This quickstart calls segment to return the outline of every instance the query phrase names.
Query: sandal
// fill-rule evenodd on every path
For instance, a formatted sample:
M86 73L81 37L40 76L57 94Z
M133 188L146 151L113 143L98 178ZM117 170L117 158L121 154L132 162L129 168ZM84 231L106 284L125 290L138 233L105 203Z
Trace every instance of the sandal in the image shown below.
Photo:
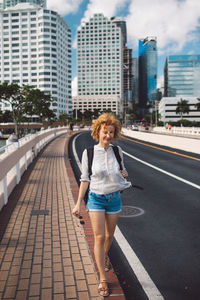
M110 295L108 285L106 280L102 280L99 285L98 290L100 296L104 297L108 297Z
M105 271L108 272L112 269L112 266L110 260L108 256L106 256L105 261Z

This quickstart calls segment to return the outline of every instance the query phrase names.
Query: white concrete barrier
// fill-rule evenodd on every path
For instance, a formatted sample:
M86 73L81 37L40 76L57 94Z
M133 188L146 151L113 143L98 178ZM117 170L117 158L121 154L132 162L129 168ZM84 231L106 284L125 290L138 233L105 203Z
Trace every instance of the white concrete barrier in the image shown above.
M177 149L198 154L200 154L200 139L191 138L174 136L170 135L163 134L157 134L149 132L146 132L134 131L130 129L123 128L122 131L123 134L130 137L160 145L166 146Z
M16 142L9 145L5 146L5 153L0 155L0 211L3 206L7 204L9 196L14 188L20 181L22 175L29 165L47 143L48 143L59 135L68 132L67 127L60 127L56 128L43 130L34 134L25 137Z

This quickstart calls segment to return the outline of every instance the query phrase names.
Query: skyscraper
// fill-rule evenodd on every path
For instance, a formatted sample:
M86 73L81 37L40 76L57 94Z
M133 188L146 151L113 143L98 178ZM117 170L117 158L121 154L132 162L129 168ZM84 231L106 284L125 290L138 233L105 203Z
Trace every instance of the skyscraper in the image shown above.
M138 58L133 58L132 61L132 92L133 104L138 104L138 76Z
M172 55L167 57L165 66L164 75L164 96L169 97L180 96L178 95L185 96L200 96L200 55Z
M3 0L3 8L6 9L8 7L15 6L19 3L29 3L36 4L44 8L46 8L46 0Z
M102 110L109 109L119 114L119 108L123 108L124 92L124 81L123 68L124 54L123 49L126 39L126 25L124 21L118 18L113 18L109 19L102 14L95 14L89 21L82 24L77 32L77 64L78 86L78 95L73 102L74 109L80 109L83 111L87 109L98 109Z
M0 75L0 82L12 82L20 85L27 84L31 85L41 90L51 94L53 101L51 108L57 116L62 113L71 113L72 109L71 90L71 32L68 26L60 16L56 12L42 8L42 7L28 3L21 3L16 6L0 11L0 52L1 50L0 66L1 70Z
M148 102L152 102L152 94L155 94L157 83L157 41L156 37L147 37L144 39L140 39L139 42L139 105L142 111L144 111Z

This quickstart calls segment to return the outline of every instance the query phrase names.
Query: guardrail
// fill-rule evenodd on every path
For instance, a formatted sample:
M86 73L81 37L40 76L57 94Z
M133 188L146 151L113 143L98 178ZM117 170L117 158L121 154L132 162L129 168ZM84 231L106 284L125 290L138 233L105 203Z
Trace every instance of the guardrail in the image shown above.
M168 127L169 128L161 127L153 127L152 130L153 132L164 133L180 134L185 135L183 134L188 135L199 135L200 137L200 127L178 127L174 126L170 128Z
M7 204L9 196L14 188L20 181L22 175L29 165L42 149L45 145L62 133L67 133L68 129L65 127L59 127L51 129L42 130L34 134L31 134L24 137L16 142L11 143L5 146L0 148L4 150L4 153L0 155L0 211L3 206Z

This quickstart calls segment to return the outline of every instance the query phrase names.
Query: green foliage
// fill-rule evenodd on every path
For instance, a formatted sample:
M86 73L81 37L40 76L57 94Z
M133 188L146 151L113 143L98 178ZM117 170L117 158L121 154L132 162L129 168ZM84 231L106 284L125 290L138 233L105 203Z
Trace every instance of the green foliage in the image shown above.
M182 97L179 102L177 104L176 110L176 114L180 114L181 115L181 119L182 119L182 115L186 113L188 114L190 110L189 105L187 100L183 100Z
M164 126L164 122L162 121L158 121L157 124L157 126Z
M68 114L64 113L63 113L59 115L59 121L60 121L66 124L66 123L70 117L69 116Z
M199 102L195 104L195 106L199 112L200 110L200 98L197 98L197 99Z
M28 85L20 86L16 84L11 83L11 84L3 82L5 83L0 84L0 102L9 103L12 109L12 120L15 124L15 132L18 136L18 125L22 122L26 120L26 115L32 116L37 114L43 122L46 118L49 122L55 118L55 114L50 108L52 100L50 95L38 89L34 89L33 87Z

